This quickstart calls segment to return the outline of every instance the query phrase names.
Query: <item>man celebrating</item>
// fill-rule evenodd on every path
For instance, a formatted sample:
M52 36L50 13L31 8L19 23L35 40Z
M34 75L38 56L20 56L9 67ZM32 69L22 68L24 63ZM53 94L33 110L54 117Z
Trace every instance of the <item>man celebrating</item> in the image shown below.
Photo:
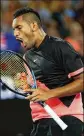
M30 101L30 106L32 110L33 126L32 133L31 131L31 136L80 136L82 135L83 123L83 110L81 97L81 93L83 89L83 64L78 53L74 50L70 44L65 41L61 39L56 37L56 38L49 36L44 32L39 14L34 10L30 8L26 7L17 10L14 14L13 22L12 25L16 39L20 41L22 46L27 50L24 56L26 60L30 66L33 70L37 80L39 80L38 85L38 89L31 89L32 94L25 99L31 100ZM68 126L68 128L64 131L61 130L61 129L54 121L44 110L40 105L35 102L39 102L37 101L46 101L50 106L63 120Z

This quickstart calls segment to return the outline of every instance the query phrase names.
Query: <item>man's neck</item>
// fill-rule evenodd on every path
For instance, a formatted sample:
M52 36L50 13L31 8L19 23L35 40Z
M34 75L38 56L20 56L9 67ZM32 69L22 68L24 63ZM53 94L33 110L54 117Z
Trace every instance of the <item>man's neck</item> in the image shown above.
M42 29L38 31L38 34L36 34L36 40L35 47L38 48L44 39L46 35L46 34Z

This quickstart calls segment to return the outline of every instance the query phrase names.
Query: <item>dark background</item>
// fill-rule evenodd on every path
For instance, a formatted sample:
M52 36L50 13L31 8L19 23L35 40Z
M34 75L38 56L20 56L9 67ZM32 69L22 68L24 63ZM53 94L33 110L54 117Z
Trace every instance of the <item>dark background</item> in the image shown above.
M9 100L0 100L0 136L29 136L32 126L31 111L29 107L29 102L25 100L16 99L13 99Z

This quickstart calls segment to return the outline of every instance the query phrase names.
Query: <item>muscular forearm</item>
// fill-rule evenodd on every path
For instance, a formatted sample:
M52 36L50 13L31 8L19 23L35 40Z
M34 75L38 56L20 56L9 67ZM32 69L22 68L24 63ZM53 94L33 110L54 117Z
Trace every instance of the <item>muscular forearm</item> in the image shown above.
M55 89L52 89L52 97L59 97L70 96L80 92L83 91L83 78L81 75L81 78L77 79L71 83L69 83L69 84L62 87L59 87Z
M31 89L28 90L32 92L32 95L31 95L25 98L28 99L29 99L29 100L37 102L38 101L45 101L49 99L50 98L55 97L60 98L58 97L70 96L80 92L83 90L83 77L84 76L80 75L75 78L73 82L66 85L65 86L54 89L51 89L51 90L47 88L48 89L45 89L41 87L42 88L33 89L29 90Z

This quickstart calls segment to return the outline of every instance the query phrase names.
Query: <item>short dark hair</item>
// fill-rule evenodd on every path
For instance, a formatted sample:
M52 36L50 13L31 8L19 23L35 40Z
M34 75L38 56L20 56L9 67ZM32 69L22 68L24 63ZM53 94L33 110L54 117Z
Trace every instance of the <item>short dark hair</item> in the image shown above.
M34 9L27 7L22 7L24 8L17 9L13 15L13 19L14 19L22 15L25 16L23 15L29 13L34 15L34 20L36 20L38 24L42 25L41 24L41 19L39 13L34 10Z

